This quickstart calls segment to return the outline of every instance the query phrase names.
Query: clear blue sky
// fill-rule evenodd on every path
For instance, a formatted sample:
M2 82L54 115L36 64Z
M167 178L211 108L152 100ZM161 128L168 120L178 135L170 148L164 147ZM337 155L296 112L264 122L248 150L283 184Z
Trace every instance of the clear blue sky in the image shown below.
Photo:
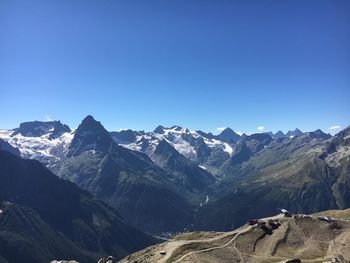
M125 128L152 130L159 124L167 126L177 124L193 129L212 131L219 127L231 126L235 131L254 132L260 125L271 131L294 129L311 130L318 128L328 131L329 127L337 125L344 127L350 124L350 1L332 0L273 0L240 1L170 0L149 1L85 0L22 0L1 0L0 5L0 77L1 111L0 128L13 128L23 121L38 119L43 120L48 116L76 127L84 116L90 113L110 130Z

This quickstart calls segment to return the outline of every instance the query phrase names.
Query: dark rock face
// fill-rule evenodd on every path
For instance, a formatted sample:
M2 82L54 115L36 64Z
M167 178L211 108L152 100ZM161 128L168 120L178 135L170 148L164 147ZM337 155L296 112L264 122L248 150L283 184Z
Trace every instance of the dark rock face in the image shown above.
M275 138L284 138L287 136L281 131L279 131L274 134Z
M33 160L25 160L4 151L0 151L0 203L4 203L1 208L4 212L0 214L0 254L10 262L48 262L47 258L65 258L69 256L82 262L94 262L105 253L112 254L120 258L132 252L145 247L155 242L153 238L141 232L130 226L110 207L92 197L88 192L79 189L76 185L58 178L37 161Z
M256 133L248 136L242 136L241 142L242 142L246 143L251 152L255 154L263 149L273 141L272 137L267 133Z
M290 138L291 136L296 137L294 136L299 136L303 134L303 132L297 128L293 131L289 131L286 133L286 137Z
M252 152L245 142L241 142L236 148L235 152L228 161L230 165L234 166L240 164L241 164L246 161L252 156Z
M318 129L312 132L308 132L307 134L312 138L319 139L324 139L326 140L332 137L330 134L327 134L322 131L323 130Z
M112 139L109 134L104 128L101 123L93 119L93 117L89 115L82 122L78 127L76 131L73 139L69 147L69 150L67 154L68 157L73 156L77 156L82 153L86 151L92 151L106 153L110 151L115 145Z
M59 121L50 121L46 122L40 121L35 121L31 122L27 122L21 123L19 128L15 129L14 134L12 135L21 134L22 136L35 137L39 137L46 134L50 134L49 137L51 139L57 138L59 136L63 133L71 131L69 127L67 125L63 124Z
M164 127L160 125L159 126L158 125L154 131L153 130L154 133L163 134L164 132Z
M136 136L140 134L139 133L135 131L129 129L127 130L123 130L119 132L110 132L110 134L114 141L119 144L127 144L132 143L136 141Z
M3 150L11 153L17 156L20 156L20 152L19 149L16 148L12 146L7 142L1 139L0 140L0 150Z
M216 138L215 137L211 132L207 133L203 132L204 131L197 130L196 132L203 137L210 139Z
M177 179L181 181L181 184L185 186L190 192L203 190L203 188L207 187L214 182L214 177L209 173L184 157L166 141L160 141L155 150L152 154L151 157L159 166L168 170L168 172L174 174Z
M338 133L333 137L331 141L327 146L326 151L325 149L326 154L330 154L335 152L339 149L344 146L350 146L350 126L348 126L348 127Z
M205 162L210 156L212 152L212 148L211 150L205 142L204 142L202 138L199 138L199 140L196 140L200 143L196 144L195 148L197 152L197 161L200 163Z
M230 128L225 128L220 134L216 136L216 139L220 140L224 142L230 143L234 143L237 142L240 138L241 137Z

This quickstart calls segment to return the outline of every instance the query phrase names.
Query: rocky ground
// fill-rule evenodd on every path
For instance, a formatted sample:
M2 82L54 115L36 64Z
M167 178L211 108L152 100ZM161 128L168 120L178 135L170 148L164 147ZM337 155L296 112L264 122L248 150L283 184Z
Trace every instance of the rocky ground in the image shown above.
M329 214L334 218L330 219L326 218L327 211L319 215L306 216L304 215L295 215L292 217L286 217L279 215L268 218L260 219L258 224L252 225L247 224L235 230L228 232L198 232L186 233L178 236L173 239L160 244L146 248L123 259L120 263L157 263L182 262L195 263L199 262L203 263L242 262L248 263L253 262L261 263L266 262L285 262L292 259L299 259L304 262L341 262L342 258L349 261L350 259L350 222L346 216L349 213L342 211L329 211Z

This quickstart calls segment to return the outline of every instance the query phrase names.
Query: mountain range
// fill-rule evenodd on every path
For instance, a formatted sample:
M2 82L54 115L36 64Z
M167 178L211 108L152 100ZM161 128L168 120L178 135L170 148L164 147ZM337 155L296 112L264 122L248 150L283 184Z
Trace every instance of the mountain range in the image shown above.
M114 208L128 223L146 232L166 236L190 230L216 230L225 231L242 224L251 218L256 218L274 214L277 209L283 207L295 212L311 213L332 208L345 208L350 206L350 141L350 127L332 136L321 131L303 132L298 129L287 132L246 134L240 135L228 127L217 135L200 131L194 131L178 126L167 127L159 126L152 132L127 130L119 131L108 131L91 116L87 116L75 130L57 121L51 122L29 122L11 130L0 130L0 139L19 152L23 158L38 160L59 177L72 182Z

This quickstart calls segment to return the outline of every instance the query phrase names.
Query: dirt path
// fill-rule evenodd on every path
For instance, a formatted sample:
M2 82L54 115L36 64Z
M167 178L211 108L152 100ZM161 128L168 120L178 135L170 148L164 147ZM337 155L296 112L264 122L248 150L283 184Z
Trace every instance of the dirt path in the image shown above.
M240 262L243 263L245 263L244 259L241 252L240 252L236 246L237 244L237 237L239 236L237 236L234 241L233 246L233 248L240 258Z
M175 261L174 262L174 263L178 263L183 262L185 258L194 254L199 253L203 253L218 249L224 248L228 246L237 239L237 237L244 233L248 232L253 228L249 226L248 226L238 232L228 241L224 244L222 245L204 249L193 251L187 253ZM241 260L241 262L244 262L243 256L241 254L234 244L234 249L237 253L239 256ZM226 236L224 235L215 239L220 239ZM201 242L211 241L209 239L207 240L201 240Z
M247 226L244 226L240 228L223 234L212 238L203 239L199 240L184 240L172 241L166 244L163 250L166 251L166 255L160 259L159 258L158 263L166 263L172 256L175 251L176 250L182 246L194 243L197 243L214 242L232 235L238 235L236 234L243 230L247 228ZM251 228L249 225L249 229Z
M348 249L349 248L350 232L346 232L337 236L334 241L331 241L330 240L328 249L327 254L328 257L335 255L339 255L340 254L348 258L350 257L350 253Z
M172 257L174 252L179 248L184 245L193 243L210 242L216 241L224 238L230 235L234 235L229 241L222 245L209 248L191 251L185 254L175 261L174 262L178 263L182 262L185 258L194 254L207 252L218 249L224 248L228 246L234 242L233 248L239 257L242 263L244 259L241 252L237 249L236 244L236 240L240 235L251 231L252 227L248 225L241 226L242 227L230 232L214 238L200 240L184 241L176 241L168 243L164 249L167 253L158 263L167 263L170 258ZM277 216L264 218L262 220L274 219L278 219L282 217L281 215L275 215Z

